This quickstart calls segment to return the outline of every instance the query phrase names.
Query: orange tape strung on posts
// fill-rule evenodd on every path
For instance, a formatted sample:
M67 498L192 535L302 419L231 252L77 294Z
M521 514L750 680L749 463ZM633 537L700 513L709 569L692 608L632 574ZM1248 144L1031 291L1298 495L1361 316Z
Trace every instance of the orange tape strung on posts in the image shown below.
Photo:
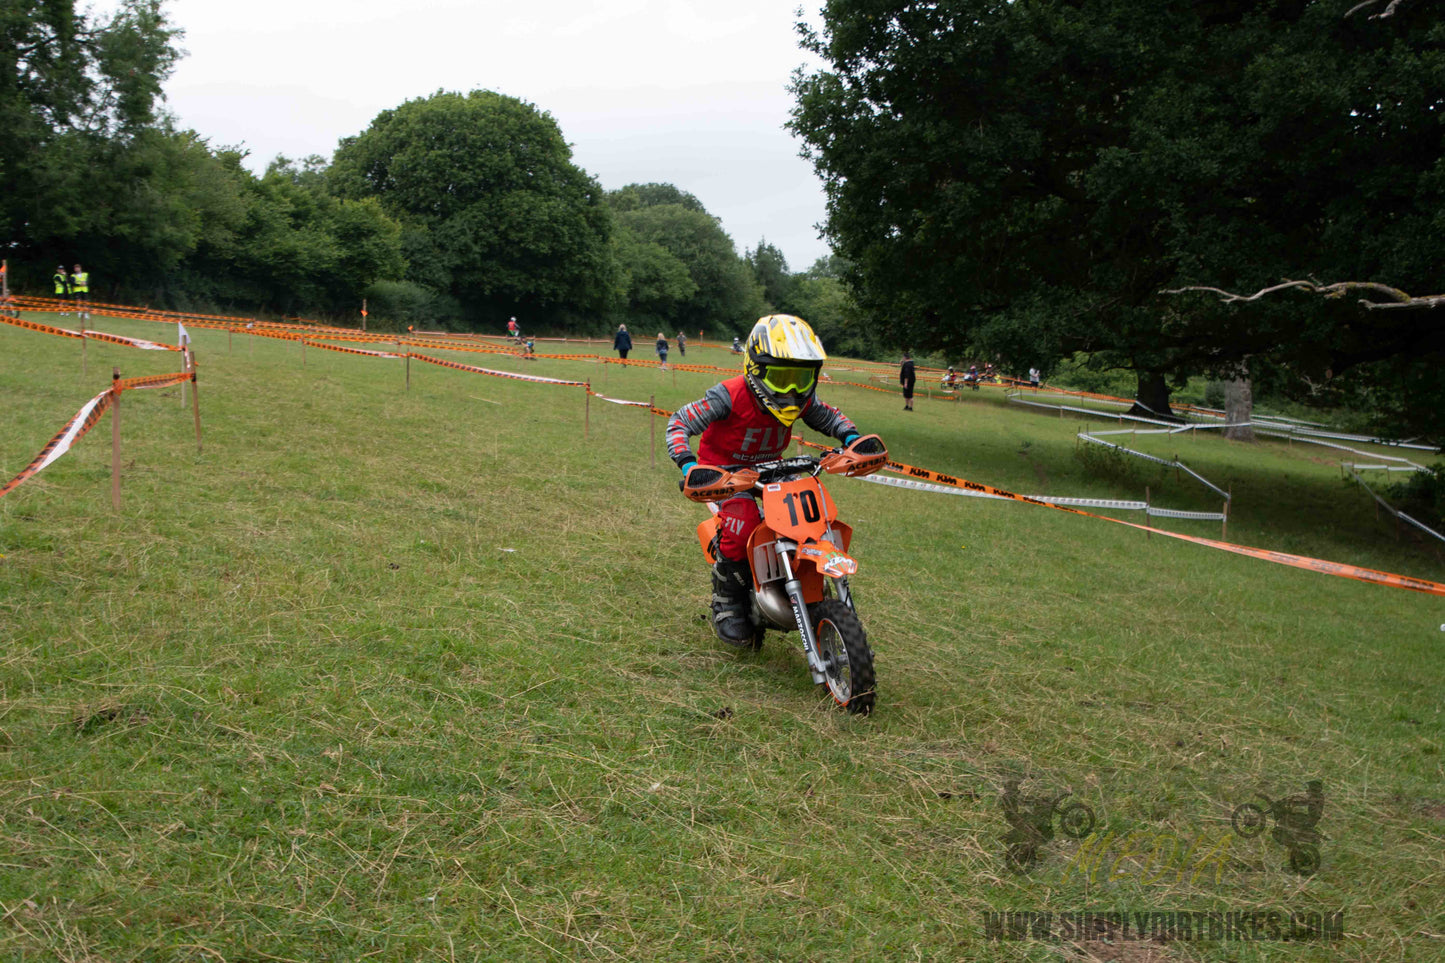
M182 347L159 343L143 339L132 338L93 330L85 329L84 338L114 343L145 350L184 351Z
M110 387L96 396L80 409L45 446L32 462L0 489L0 497L6 495L62 456L99 421L121 391L135 389L161 388L196 379L193 371L118 380Z
M194 381L196 377L194 371L136 377L116 381L114 387L116 391L170 387L188 381Z
M365 356L392 359L402 359L403 355L390 352L375 351L329 344L307 339L303 342L313 347L331 351L356 354Z
M1246 546L1169 531L1061 505L947 475L927 469L890 460L885 469L908 477L921 479L937 484L983 493L1127 526L1136 529L1246 556L1311 571L1445 597L1445 584L1417 578L1305 556ZM826 447L805 441L804 446L821 449Z
M32 330L42 333L84 340L84 336L79 332L68 329L51 326L9 315L0 314L0 322L24 329Z
M113 402L116 395L108 388L85 404L46 445L30 464L0 489L0 498L18 487L67 452L73 444L93 427Z
M399 343L410 346L426 348L432 350L439 350L463 352L510 355L517 354L513 349L475 346L468 346L450 343L442 344L432 340L422 340L414 338L402 338ZM414 357L422 357L418 355Z
M424 355L412 353L410 356L418 360L441 366L469 372L505 378L514 380L570 386L587 387L587 383L583 382L520 374L477 367L447 360L434 358Z

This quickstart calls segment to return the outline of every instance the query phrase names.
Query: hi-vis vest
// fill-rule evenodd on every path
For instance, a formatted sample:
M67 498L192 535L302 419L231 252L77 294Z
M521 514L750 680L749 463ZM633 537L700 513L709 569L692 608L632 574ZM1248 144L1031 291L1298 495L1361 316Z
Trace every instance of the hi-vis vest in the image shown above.
M63 295L68 293L69 289L69 282L68 277L64 272L59 272L53 275L53 279L56 295Z
M88 272L75 272L71 277L72 291L78 293L88 293Z

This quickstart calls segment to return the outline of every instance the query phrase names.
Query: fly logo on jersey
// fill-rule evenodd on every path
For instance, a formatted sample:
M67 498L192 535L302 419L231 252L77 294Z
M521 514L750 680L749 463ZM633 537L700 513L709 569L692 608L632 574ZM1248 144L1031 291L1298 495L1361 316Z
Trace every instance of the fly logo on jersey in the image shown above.
M748 428L744 431L740 451L735 453L735 457L752 456L758 454L775 454L785 449L790 440L791 430L780 427L773 426L760 428Z

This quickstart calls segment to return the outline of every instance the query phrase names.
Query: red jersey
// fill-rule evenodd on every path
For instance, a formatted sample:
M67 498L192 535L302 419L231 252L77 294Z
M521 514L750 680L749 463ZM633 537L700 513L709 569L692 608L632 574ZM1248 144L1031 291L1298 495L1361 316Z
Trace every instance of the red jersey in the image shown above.
M746 383L746 376L740 375L712 387L703 398L677 411L669 421L666 436L670 455L679 466L694 458L689 445L691 436L701 433L696 459L699 463L720 466L752 465L781 458L791 440L791 427L782 425L775 416L759 404ZM841 440L857 431L856 426L837 409L820 401L814 395L803 409L801 419L808 427Z

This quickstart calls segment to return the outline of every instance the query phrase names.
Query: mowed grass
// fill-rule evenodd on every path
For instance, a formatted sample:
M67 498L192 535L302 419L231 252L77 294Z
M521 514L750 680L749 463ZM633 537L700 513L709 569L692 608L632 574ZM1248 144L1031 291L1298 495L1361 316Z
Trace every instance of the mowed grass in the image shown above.
M412 363L408 392L403 363L326 352L196 330L205 451L197 455L190 412L173 388L123 396L124 507L109 507L110 419L0 507L0 958L20 960L969 959L1428 959L1442 955L1444 599L1276 566L1049 509L829 480L862 566L853 587L878 660L879 709L866 720L843 715L809 683L794 637L773 636L755 657L723 649L702 618L711 590L693 532L705 510L679 497L657 418L592 399L586 440L582 389L528 384ZM1170 508L1215 510L1219 499L1186 475L1078 455L1073 434L1085 423L1007 405L988 392L903 412L897 396L835 385L823 395L887 441L896 459L1019 492L1151 499ZM1384 524L1327 449L1182 440L1149 444L1234 490L1230 540L1445 581L1439 549ZM1346 939L1338 944L989 942L986 910L1346 911ZM177 356L91 343L82 380L79 343L0 326L0 476L17 473L118 365L125 376L174 371ZM1215 861L1180 855L1166 869L1111 842L1103 871L1080 872L1080 844L1059 834L1027 873L1009 869L1001 795L1012 778L1034 797L1070 792L1096 812L1100 832L1204 842ZM1320 872L1301 878L1269 835L1243 841L1228 829L1235 805L1300 793L1316 777L1326 787ZM707 374L456 353L463 363L586 381L606 395L679 407L717 380ZM162 326L96 319L102 330L160 338ZM727 351L692 347L684 361L732 366ZM1218 538L1218 523L1165 522L1180 531Z

